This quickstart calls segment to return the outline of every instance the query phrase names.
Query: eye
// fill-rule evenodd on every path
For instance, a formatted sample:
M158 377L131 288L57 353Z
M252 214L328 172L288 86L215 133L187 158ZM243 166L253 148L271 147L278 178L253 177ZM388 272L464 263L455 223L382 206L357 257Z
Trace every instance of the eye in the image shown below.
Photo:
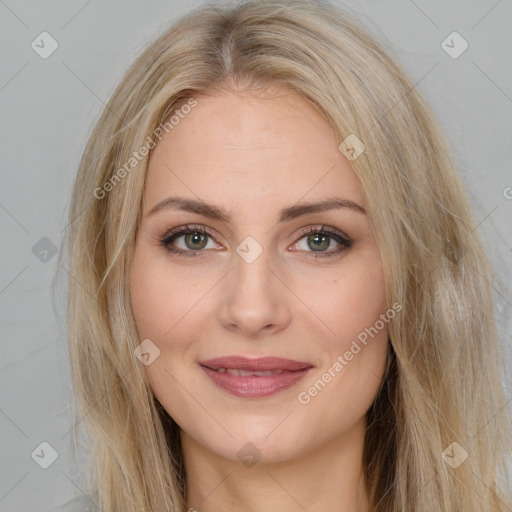
M205 249L214 250L220 249L213 238L213 233L207 228L203 226L195 226L188 225L176 228L170 231L160 240L160 244L165 247L169 253L189 257L206 256ZM291 252L299 251L309 253L313 258L324 257L331 257L336 256L352 246L352 240L348 237L337 230L327 226L323 226L319 228L310 227L302 231L301 235L297 242L292 246Z
M313 257L327 257L339 255L342 252L351 247L353 242L350 238L338 231L326 226L319 228L309 228L304 232L303 230L301 238L295 244L301 251L313 253ZM333 248L333 246L338 246L333 250L327 250Z
M189 225L176 228L167 233L164 238L159 242L166 248L168 252L175 254L193 257L200 255L203 249L217 249L217 246L214 242L211 234L208 229L202 226L190 226Z

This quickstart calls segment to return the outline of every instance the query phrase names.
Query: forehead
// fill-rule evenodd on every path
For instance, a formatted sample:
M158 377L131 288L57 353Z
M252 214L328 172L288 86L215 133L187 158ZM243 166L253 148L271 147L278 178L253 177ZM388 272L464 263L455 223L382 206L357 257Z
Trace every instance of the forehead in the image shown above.
M196 97L197 104L167 133L152 151L148 167L144 197L144 211L148 211L155 204L171 194L192 197L226 206L230 210L244 202L250 207L271 210L299 201L321 199L328 195L339 195L360 203L364 202L362 190L358 180L349 163L338 149L338 141L333 129L323 114L313 105L299 94L284 88L278 87L256 95L230 93Z

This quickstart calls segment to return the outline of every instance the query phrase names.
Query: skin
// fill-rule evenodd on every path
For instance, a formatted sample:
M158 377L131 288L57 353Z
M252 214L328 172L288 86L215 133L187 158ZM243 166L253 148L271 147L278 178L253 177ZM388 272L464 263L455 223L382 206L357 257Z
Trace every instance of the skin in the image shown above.
M150 157L143 202L143 217L137 236L130 276L132 307L141 340L150 339L161 353L145 370L155 396L181 428L188 486L187 505L201 512L220 511L369 511L363 476L362 456L367 412L376 395L384 373L389 336L385 327L305 406L297 397L319 379L365 328L372 326L387 309L380 255L367 214L345 207L306 215L278 223L278 211L294 204L320 201L336 196L365 207L364 193L350 163L338 149L338 141L331 126L313 105L295 93L278 86L259 94L241 94L237 92L197 97L198 105L157 144ZM217 388L197 362L225 355L274 356L309 362L315 367L296 385L267 398L240 398ZM161 242L170 229L189 224L209 227L213 235L197 257L170 254ZM301 230L311 227L319 230L324 224L353 239L352 246L333 256L316 258L315 246ZM199 199L225 209L232 217L228 223L184 210L162 209L148 216L155 205L170 196ZM261 245L263 253L250 264L237 254L236 247L249 235ZM236 455L248 441L255 444L262 458L249 468ZM170 246L193 252L202 240L186 242L182 234ZM329 237L321 251L332 252L342 246Z

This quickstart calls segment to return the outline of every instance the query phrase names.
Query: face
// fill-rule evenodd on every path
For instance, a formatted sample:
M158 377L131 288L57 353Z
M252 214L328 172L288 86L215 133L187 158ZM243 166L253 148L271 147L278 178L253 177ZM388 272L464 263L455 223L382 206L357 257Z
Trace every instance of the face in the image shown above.
M151 363L144 367L154 394L189 440L206 452L235 462L241 458L240 450L251 441L264 462L288 461L336 442L355 429L365 431L365 414L375 397L384 372L387 350L386 305L380 256L365 209L364 193L327 120L300 95L278 87L260 96L242 97L233 93L196 97L197 104L155 147L150 157L144 193L142 219L137 236L130 277L132 307L141 342L147 338L161 352Z

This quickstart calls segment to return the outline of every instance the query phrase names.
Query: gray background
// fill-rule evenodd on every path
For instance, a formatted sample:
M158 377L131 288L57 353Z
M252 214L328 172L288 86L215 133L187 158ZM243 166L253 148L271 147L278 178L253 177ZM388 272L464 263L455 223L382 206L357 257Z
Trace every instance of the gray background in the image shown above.
M174 19L200 3L173 0L103 1L98 0L38 1L0 0L0 109L1 176L0 201L0 224L2 231L0 282L0 311L2 326L0 393L1 464L0 475L0 511L97 510L84 495L83 462L74 462L71 443L70 380L65 334L62 284L52 282L60 260L51 251L52 245L59 248L66 230L66 215L73 179L88 135L111 92L136 55ZM512 188L511 156L512 80L511 52L512 46L512 2L506 0L456 1L395 0L386 2L350 0L344 3L383 44L392 49L432 106L445 131L475 204L480 232L496 270L496 311L510 363L512 294L508 285L512 272L512 198ZM42 59L30 46L43 30L49 32L60 46L48 59ZM455 30L469 43L469 48L455 60L444 51L440 43ZM45 440L58 451L58 459L47 469L42 469L30 456ZM59 298L54 305L52 293Z

